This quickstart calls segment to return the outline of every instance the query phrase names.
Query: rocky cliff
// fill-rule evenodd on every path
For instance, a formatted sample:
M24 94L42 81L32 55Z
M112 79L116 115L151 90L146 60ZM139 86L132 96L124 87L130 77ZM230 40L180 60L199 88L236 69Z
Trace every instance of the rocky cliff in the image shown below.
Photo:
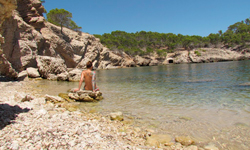
M69 80L68 73L74 69L84 69L87 61L93 61L95 68L105 69L110 68L114 68L118 66L134 66L134 63L130 57L124 53L122 57L115 54L101 44L99 40L92 35L80 32L76 32L66 28L63 28L63 33L61 33L61 28L48 22L46 22L43 16L44 8L39 0L19 0L11 2L1 0L1 7L5 8L6 11L0 13L3 14L7 14L0 20L3 20L1 26L2 31L1 60L1 75L17 78L19 73L30 67L37 68L41 77L55 79L62 76L64 80ZM9 5L10 2L13 5Z
M149 66L162 64L175 63L208 62L224 60L231 60L250 59L249 50L244 53L230 50L216 49L212 49L184 51L179 51L172 54L168 54L166 58L154 56L143 57L137 56L133 58L129 56L124 52L116 53L103 46L99 39L87 33L80 32L76 32L64 27L61 34L61 28L48 22L46 22L43 16L44 8L39 0L0 0L1 27L0 30L0 66L1 64L0 74L6 76L13 78L20 77L24 71L29 73L28 68L34 68L29 70L37 71L29 74L32 76L40 76L47 79L58 80L77 80L82 69L84 69L87 61L93 61L95 69L108 69L120 67Z

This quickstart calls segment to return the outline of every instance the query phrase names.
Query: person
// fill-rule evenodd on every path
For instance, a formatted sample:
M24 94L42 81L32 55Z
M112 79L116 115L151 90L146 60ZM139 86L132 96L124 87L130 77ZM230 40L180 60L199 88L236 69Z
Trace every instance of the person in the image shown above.
M85 84L83 89L86 90L90 90L94 92L99 91L99 88L97 88L96 83L96 75L95 71L92 71L93 68L92 63L91 61L88 61L86 65L87 69L83 71L82 70L81 77L79 83L79 87L73 91L75 92L80 90L82 85L82 82L85 81Z

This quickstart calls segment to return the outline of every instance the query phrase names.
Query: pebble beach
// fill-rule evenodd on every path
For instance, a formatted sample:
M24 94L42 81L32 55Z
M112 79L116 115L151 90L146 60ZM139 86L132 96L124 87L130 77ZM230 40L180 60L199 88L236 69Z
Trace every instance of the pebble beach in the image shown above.
M59 104L55 104L46 102L44 95L40 95L38 91L34 91L29 84L33 81L29 79L25 81L15 82L0 82L1 91L0 92L1 97L0 102L0 129L0 150L9 149L17 150L28 149L33 149L37 150L44 149L139 149L172 149L195 150L201 150L205 149L197 146L191 140L184 137L187 140L182 143L182 141L177 142L167 135L154 135L154 131L135 127L132 124L125 121L110 120L109 116L104 116L98 113L91 113L69 108ZM206 150L212 148L219 149L216 147L211 147L207 146ZM191 144L185 144L188 140Z

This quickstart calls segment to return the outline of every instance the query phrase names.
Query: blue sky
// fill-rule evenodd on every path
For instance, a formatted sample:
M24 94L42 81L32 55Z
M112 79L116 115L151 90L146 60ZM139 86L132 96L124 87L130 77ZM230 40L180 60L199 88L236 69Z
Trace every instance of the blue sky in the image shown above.
M70 0L45 0L47 1L43 4L48 13L52 9L58 8L59 9L64 9L72 13L73 17L72 20L76 22L77 25L82 27L82 31L92 34L98 34L111 33L112 31L119 30L128 32L149 31L163 33L170 33L188 35L194 35L207 36L211 33L218 33L219 30L226 31L228 26L250 17L250 0Z

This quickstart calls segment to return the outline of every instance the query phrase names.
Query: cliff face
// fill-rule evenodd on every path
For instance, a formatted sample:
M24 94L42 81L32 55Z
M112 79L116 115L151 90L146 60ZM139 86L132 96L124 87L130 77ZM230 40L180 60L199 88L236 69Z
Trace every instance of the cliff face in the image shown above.
M4 54L4 50L3 50L2 46L5 42L5 40L3 36L2 35L4 31L2 27L3 22L7 19L11 17L12 13L13 10L17 7L16 2L15 0L0 0L0 74L4 74L4 75L13 77L17 77L17 75L16 71L12 68L11 64L6 58Z
M1 56L2 61L1 68L1 75L9 76L15 79L20 72L27 69L28 67L41 68L41 62L47 63L47 66L53 58L54 65L47 67L55 67L63 63L67 71L67 68L76 68L83 69L87 61L92 60L96 68L104 69L116 66L131 66L131 64L126 61L132 59L129 57L122 57L114 54L102 45L99 40L92 35L85 33L76 32L66 28L63 28L63 32L61 35L61 29L57 26L45 21L44 17L42 15L44 8L39 0L17 0L17 3L13 2L11 6L6 1L3 6L6 10L4 20L1 27L3 35L1 49L2 47ZM42 75L43 71L39 70L42 77L46 77L46 75ZM57 73L52 71L51 74L57 75ZM47 58L42 56L48 56L52 59ZM44 58L44 62L40 60ZM16 8L16 10L12 10Z

